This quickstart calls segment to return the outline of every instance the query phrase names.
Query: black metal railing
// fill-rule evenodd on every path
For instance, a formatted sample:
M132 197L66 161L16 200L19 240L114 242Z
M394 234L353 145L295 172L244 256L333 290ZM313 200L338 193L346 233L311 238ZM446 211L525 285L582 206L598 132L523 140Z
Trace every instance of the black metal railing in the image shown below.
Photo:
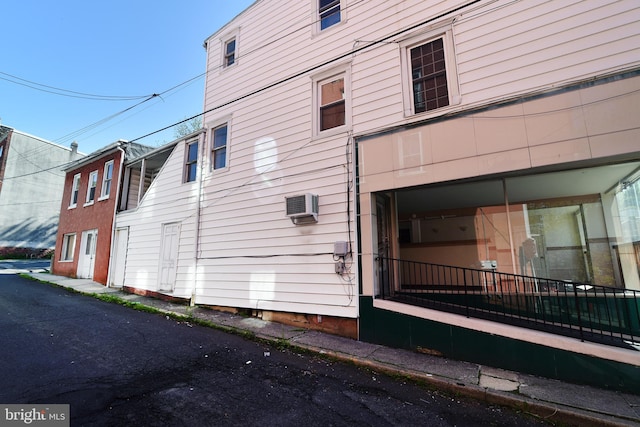
M491 269L476 269L377 257L381 297L401 302L465 315L578 338L584 340L640 350L640 292L604 286L504 273Z

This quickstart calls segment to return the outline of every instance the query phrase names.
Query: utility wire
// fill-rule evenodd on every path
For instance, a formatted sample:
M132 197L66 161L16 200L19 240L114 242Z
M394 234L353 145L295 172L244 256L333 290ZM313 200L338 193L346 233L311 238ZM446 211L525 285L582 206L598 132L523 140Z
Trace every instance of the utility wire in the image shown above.
M208 70L200 74L157 94L137 96L113 96L90 94L68 90L46 85L32 81L0 71L1 74L26 83L20 82L1 77L0 79L41 91L59 95L86 99L99 100L132 100L146 98L143 102L148 101L150 97L154 97L166 94L181 87L189 84L205 76L210 71ZM67 142L91 130L124 113L139 104L100 120L83 128L63 136L54 140L54 142L62 143ZM245 57L263 49L270 45L286 38L308 27L308 25L304 25L286 33L281 32L279 37L271 40L262 45L257 47L251 51L246 52L242 57ZM193 119L203 114L199 114L170 126L154 133L157 133ZM352 8L365 1L359 0L346 7L345 10ZM287 30L293 27L297 22L285 28ZM319 20L315 20L311 25L316 25ZM100 132L99 130L90 136L92 136ZM35 88L33 85L40 86ZM41 89L46 88L53 90Z
M22 158L23 160L39 169L40 170L42 170L42 166L37 164L29 159L27 156L22 153L19 152L15 146L15 144L10 144L9 146L9 150L14 152ZM46 170L46 172L48 172L54 175L60 177L65 175L56 174L50 170Z
M154 94L149 96L144 100L133 105L123 110L113 114L96 122L86 126L83 128L63 136L54 140L54 142L62 143L67 142L73 139L82 134L87 132L104 123L152 99L161 96L158 94Z
M37 90L62 96L86 99L108 101L112 101L135 100L149 97L150 95L127 96L107 95L102 95L92 94L74 91L55 87L35 82L25 79L0 71L0 74L11 78L0 77L0 79Z
M160 99L163 100L172 96L178 92L177 88L187 86L192 84L198 79L204 76L206 74L204 73L177 85L158 94ZM121 120L99 130L85 137L85 138L89 138L100 133L105 130L111 128L124 121L129 119L138 114L156 105L158 102L152 102L145 107L121 119ZM172 93L167 93L170 91L175 91Z

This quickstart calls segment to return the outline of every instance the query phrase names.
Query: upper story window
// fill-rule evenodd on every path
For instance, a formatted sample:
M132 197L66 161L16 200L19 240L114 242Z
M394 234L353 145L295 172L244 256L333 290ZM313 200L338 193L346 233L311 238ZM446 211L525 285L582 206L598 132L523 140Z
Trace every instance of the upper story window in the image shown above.
M318 0L318 19L320 23L320 30L323 30L340 22L341 20L341 0Z
M105 199L109 197L110 195L113 173L114 161L112 160L105 163L100 198Z
M72 190L71 192L69 208L75 208L77 205L79 190L81 174L75 174L73 179Z
M322 131L344 125L345 123L345 83L344 76L340 76L332 80L319 83L320 99L320 131Z
M239 49L240 27L229 30L217 38L217 44L215 43L211 44L211 48L214 49L219 50L221 65L220 69L223 70L237 64L239 59Z
M429 34L427 38L422 35L401 43L403 67L404 100L406 116L434 111L452 105L460 104L460 99L454 51L454 43L452 30L442 31Z
M418 113L443 107L449 105L449 95L447 83L445 56L443 38L438 39L414 48L410 49L411 70L412 78L414 112Z
M184 182L192 182L196 180L197 174L198 143L197 139L196 141L187 143L186 150L185 175Z
M314 117L314 135L327 135L333 133L330 131L338 132L343 131L345 126L349 125L350 121L349 77L348 66L344 66L338 69L334 69L315 77L314 82L313 100L315 108Z
M95 198L95 194L97 183L97 177L98 171L94 171L89 174L89 178L86 199L86 203L84 204L91 204L94 202Z
M235 37L226 41L224 44L224 61L223 63L224 67L228 67L232 65L236 62L236 39Z
M226 123L213 129L212 134L212 147L211 160L212 170L223 169L227 167L227 150L228 130L228 126Z

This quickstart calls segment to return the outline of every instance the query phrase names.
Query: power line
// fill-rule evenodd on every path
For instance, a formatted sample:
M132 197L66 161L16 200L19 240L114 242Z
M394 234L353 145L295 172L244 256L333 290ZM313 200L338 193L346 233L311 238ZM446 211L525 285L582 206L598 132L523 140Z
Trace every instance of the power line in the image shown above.
M10 152L11 150L13 151L18 155L25 161L29 163L37 168L41 168L43 167L30 160L27 156L22 153L21 153L13 146L16 144L10 144L9 146ZM56 176L65 176L63 175L58 175L51 171L52 170L48 170L46 171Z
M0 71L1 74L23 82L14 81L6 78L0 77L0 79L8 81L12 83L22 85L33 89L64 96L96 100L132 100L146 98L142 103L148 101L150 98L166 94L181 87L189 84L205 76L210 70L200 74L157 94L137 96L114 96L90 94L63 89L35 82ZM54 142L62 143L67 142L93 129L141 104L137 104L133 106L84 127L54 140ZM240 59L263 49L270 45L286 38L309 26L304 25L286 33L281 32L279 37L269 41L262 45L257 47L238 58ZM203 114L199 114L153 133L157 133L198 117ZM365 0L360 0L351 4L344 9L345 11L363 2ZM283 30L288 30L298 23L294 23ZM319 19L311 23L311 25L316 25ZM90 136L96 135L99 131ZM41 89L46 88L53 90ZM41 86L35 87L31 85Z
M53 166L48 168L21 175L17 175L6 177L6 176L2 178L2 181L25 177L49 171L56 169L60 169L61 170L65 167L73 163L76 160L58 165Z
M86 126L76 131L70 133L54 140L54 142L62 143L67 142L73 139L82 134L87 132L104 123L146 102L156 97L161 96L157 94L153 94L142 101L123 110L113 114L96 122Z
M21 85L32 89L57 95L77 98L106 101L112 101L135 100L149 97L151 95L124 96L91 94L64 89L35 82L0 71L0 74L11 78L0 77L0 79L19 85Z
M180 87L187 86L194 83L198 78L204 77L205 73L199 75L171 88L160 93L158 97L163 100L172 96L179 91L177 91L166 95L168 92ZM124 121L129 119L134 116L156 105L157 103L152 103L132 114L113 124L109 126L99 130L85 137L89 138ZM166 96L159 96L164 95Z

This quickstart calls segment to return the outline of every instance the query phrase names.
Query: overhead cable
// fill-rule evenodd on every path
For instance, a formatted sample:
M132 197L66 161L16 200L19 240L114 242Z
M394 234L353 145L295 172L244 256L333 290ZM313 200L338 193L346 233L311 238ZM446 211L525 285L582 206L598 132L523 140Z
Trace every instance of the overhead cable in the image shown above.
M8 77L0 77L0 79L37 90L62 96L94 100L109 101L117 101L143 99L148 97L151 95L137 95L131 96L109 95L104 95L92 94L74 91L55 87L35 82L25 79L0 71L0 74Z

